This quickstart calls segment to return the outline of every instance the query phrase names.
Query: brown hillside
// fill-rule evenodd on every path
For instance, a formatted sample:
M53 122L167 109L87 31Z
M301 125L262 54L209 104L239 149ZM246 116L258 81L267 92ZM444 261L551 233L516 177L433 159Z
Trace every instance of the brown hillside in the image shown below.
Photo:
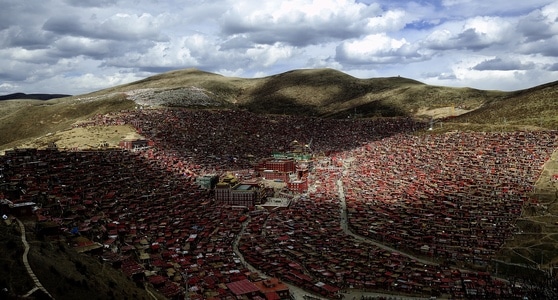
M104 114L108 112L133 108L135 104L131 101L127 100L121 96L115 95L93 101L81 100L75 97L55 99L46 101L34 100L9 100L0 102L0 143L0 149L17 146L31 139L59 131L69 129L75 122L89 118L97 114Z
M193 69L186 69L155 75L139 81L94 92L89 94L46 101L14 100L0 102L0 150L28 143L39 137L68 130L75 122L100 114L127 109L132 109L136 106L182 106L196 108L241 108L260 113L307 115L338 118L357 117L382 117L403 116L431 118L459 117L438 130L502 130L502 126L512 131L528 125L553 129L558 128L556 97L558 83L552 83L516 92L485 91L468 88L454 88L428 85L411 79L398 77L359 79L333 69L317 69L295 70L271 76L253 79L229 77ZM90 141L90 146L98 141Z
M557 81L531 88L510 93L502 97L487 99L486 104L476 110L463 115L456 119L457 122L464 122L482 124L492 124L518 126L534 126L543 128L554 129L558 129L558 81Z

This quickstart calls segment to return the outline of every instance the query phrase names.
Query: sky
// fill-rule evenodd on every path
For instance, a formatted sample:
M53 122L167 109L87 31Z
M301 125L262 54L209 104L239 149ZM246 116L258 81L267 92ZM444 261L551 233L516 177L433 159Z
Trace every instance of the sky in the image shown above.
M193 68L223 75L247 78L262 77L297 69L332 68L359 78L402 76L435 85L509 91L523 89L558 80L558 1L546 0L377 0L268 0L12 0L2 0L0 12L0 95L18 92L82 94L138 80L170 70Z

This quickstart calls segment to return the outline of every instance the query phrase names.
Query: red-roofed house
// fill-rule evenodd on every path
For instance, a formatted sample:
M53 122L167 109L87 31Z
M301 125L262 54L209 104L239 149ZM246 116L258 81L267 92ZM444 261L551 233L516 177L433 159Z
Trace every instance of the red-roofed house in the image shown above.
M254 283L259 289L262 294L264 295L267 300L289 299L290 297L289 291L289 287L284 283L277 278L270 278L265 280L259 281Z
M259 291L259 288L253 283L246 279L229 283L226 284L226 285L232 293L236 296L241 296L245 295L251 297L253 297L257 295Z

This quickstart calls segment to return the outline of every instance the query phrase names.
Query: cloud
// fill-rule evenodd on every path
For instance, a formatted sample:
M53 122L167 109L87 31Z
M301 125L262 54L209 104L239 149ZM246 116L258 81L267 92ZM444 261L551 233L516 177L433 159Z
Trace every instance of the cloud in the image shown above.
M519 45L517 49L518 53L529 55L534 55L539 54L548 57L558 58L558 36L553 36L552 38L532 42Z
M55 36L51 33L40 30L33 28L27 29L16 25L17 26L12 26L4 30L0 31L0 47L5 48L20 47L28 50L39 49L43 49L48 47L52 41Z
M0 93L4 94L8 94L13 92L11 91L17 90L19 87L17 85L6 83L1 83L0 86Z
M118 0L64 0L64 2L71 6L81 7L85 7L89 8L94 7L101 7L112 6L116 4Z
M542 0L519 1L515 1L512 3L508 0L495 0L487 1L465 0L444 0L438 1L435 2L440 2L440 8L444 13L445 15L452 16L460 16L463 18L467 18L481 15L485 16L490 15L517 16L522 15L531 11L536 8L552 3L552 1Z
M73 57L81 55L96 59L103 59L111 56L111 54L118 53L117 48L117 43L105 40L99 40L83 37L66 36L59 39L53 43L53 47L52 55L58 57Z
M421 74L422 77L427 79L440 81L447 80L456 80L458 79L456 75L454 73L440 72L425 72Z
M526 70L533 69L535 65L531 62L527 63L523 63L517 59L511 59L493 58L495 59L486 60L476 65L471 69L479 71L494 70L506 71L519 70Z
M398 11L391 11L385 12L377 5L367 5L344 0L325 0L321 1L270 1L256 5L251 1L235 3L223 16L221 20L221 30L224 35L240 35L255 44L272 44L278 42L300 47L350 38L373 32L393 31L403 28L405 24L403 20L404 12Z
M8 0L2 0L0 12L0 30L4 30L14 26L27 29L28 28L32 28L37 24L42 22L45 14L50 14L51 9L47 1L30 1Z
M463 49L477 51L487 48L499 46L507 44L514 40L513 33L513 25L509 20L498 17L476 17L464 22L459 32L453 32L448 29L441 29L433 31L424 41L424 46L431 49L440 51L458 49Z
M480 1L465 0L407 1L379 0L297 0L275 1L247 0L177 1L127 0L3 0L0 15L0 80L4 90L17 89L9 92L49 91L59 93L91 92L106 79L106 86L170 70L193 67L207 71L243 77L265 76L299 68L327 67L337 69L361 78L392 76L399 75L430 83L458 86L487 87L491 89L528 87L555 79L558 60L558 2L550 0L519 1L510 5L508 0ZM88 80L96 83L87 87Z
M158 41L166 40L166 38L161 32L160 26L164 23L165 15L152 16L148 13L144 13L140 15L122 13L118 13L100 22L95 19L82 20L73 16L61 15L49 18L44 24L42 29L60 35L66 35L100 39L124 41L142 39L146 39Z
M531 42L550 38L558 34L558 3L553 3L540 9L537 9L523 17L519 19L517 27L518 32L522 35L526 42Z
M426 59L417 50L414 46L410 44L404 39L395 39L383 34L369 35L359 40L347 41L340 44L336 50L336 60L344 64L354 65L363 64L375 64L404 63L410 61L416 61Z

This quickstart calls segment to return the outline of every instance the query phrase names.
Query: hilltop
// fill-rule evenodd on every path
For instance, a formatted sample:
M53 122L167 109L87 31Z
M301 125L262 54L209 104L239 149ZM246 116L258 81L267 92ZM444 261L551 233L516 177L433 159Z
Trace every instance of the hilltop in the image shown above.
M0 101L5 100L15 100L19 99L38 100L48 100L58 98L69 97L72 95L62 94L32 94L18 93L14 93L12 94L11 94L0 96Z
M256 113L310 116L333 118L359 118L404 116L428 119L446 119L447 125L437 130L514 130L522 127L558 129L558 106L554 105L558 81L524 90L511 92L479 90L470 88L458 88L428 85L412 79L397 77L358 79L342 72L330 69L318 69L296 70L261 78L246 78L228 77L195 69L186 69L159 74L132 83L121 85L87 94L41 101L35 100L8 100L0 102L0 129L3 133L0 137L0 150L29 143L39 137L67 130L77 122L85 120L95 115L139 107L175 106L197 108L228 108L245 109Z

